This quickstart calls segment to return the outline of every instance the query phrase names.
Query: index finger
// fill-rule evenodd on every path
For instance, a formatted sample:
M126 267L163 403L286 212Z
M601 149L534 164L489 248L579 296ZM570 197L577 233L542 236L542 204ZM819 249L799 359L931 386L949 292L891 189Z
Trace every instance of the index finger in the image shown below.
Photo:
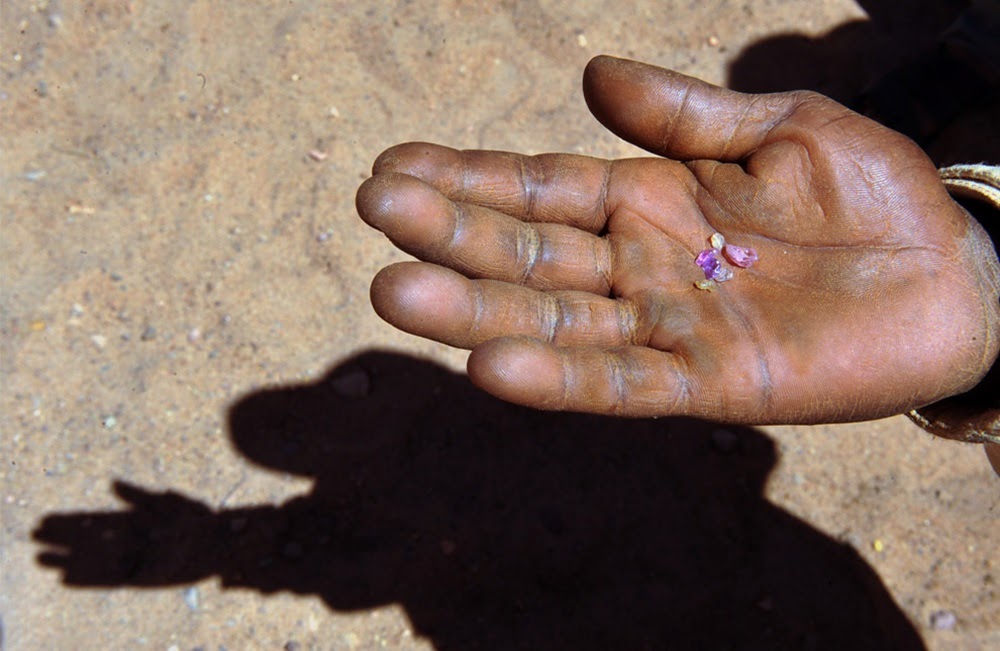
M566 224L593 233L599 233L604 227L610 213L607 198L612 171L611 161L569 154L544 154L531 156L499 151L459 150L429 143L413 142L394 146L380 155L373 166L373 175L392 172L414 176L433 186L453 201L476 204L494 209L524 221Z

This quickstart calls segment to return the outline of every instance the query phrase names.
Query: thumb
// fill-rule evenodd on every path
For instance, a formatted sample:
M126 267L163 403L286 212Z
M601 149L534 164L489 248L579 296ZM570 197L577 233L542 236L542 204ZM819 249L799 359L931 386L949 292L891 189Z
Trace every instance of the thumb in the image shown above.
M633 61L599 55L590 61L584 73L583 90L590 111L607 128L624 139L655 154L681 160L707 159L737 162L765 144L772 129L788 118L802 101L802 93L755 95L728 90L673 71Z

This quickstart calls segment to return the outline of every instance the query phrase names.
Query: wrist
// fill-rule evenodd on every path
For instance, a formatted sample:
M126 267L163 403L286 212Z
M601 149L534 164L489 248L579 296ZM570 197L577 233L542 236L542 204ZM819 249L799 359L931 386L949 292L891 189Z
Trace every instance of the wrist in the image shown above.
M1000 445L1000 361L994 359L991 367L977 385L969 391L911 411L908 415L922 428L935 435L951 439L975 443L986 443L995 446ZM1000 167L984 165L960 165L941 169L942 180L952 195L984 229L992 242L991 258L984 262L988 266L984 271L995 279L985 285L990 288L985 299L997 304L998 298L998 268L997 253L1000 240Z

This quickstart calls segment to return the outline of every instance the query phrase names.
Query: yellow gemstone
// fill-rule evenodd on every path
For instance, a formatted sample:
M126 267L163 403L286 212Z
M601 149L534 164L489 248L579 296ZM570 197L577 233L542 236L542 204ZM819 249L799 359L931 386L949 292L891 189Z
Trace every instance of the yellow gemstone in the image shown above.
M712 292L717 289L718 285L714 280L708 279L701 279L696 281L695 281L694 285L700 290Z

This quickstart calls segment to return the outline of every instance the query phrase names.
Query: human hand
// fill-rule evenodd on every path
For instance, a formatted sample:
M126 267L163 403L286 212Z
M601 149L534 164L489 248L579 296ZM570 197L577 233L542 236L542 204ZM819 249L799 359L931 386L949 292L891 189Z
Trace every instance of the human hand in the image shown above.
M474 383L501 398L533 407L638 416L687 415L741 423L801 423L861 420L898 413L970 389L991 368L1000 348L1000 263L987 235L947 194L931 161L910 140L813 92L743 95L652 66L599 56L587 66L583 86L590 110L609 130L663 158L604 160L561 154L526 156L501 152L459 151L424 143L403 144L382 153L356 198L360 216L400 248L423 261L390 265L375 276L370 295L378 315L404 331L472 350L467 369ZM760 261L711 292L697 289L693 282L704 277L693 261L715 231L731 243L756 249Z

